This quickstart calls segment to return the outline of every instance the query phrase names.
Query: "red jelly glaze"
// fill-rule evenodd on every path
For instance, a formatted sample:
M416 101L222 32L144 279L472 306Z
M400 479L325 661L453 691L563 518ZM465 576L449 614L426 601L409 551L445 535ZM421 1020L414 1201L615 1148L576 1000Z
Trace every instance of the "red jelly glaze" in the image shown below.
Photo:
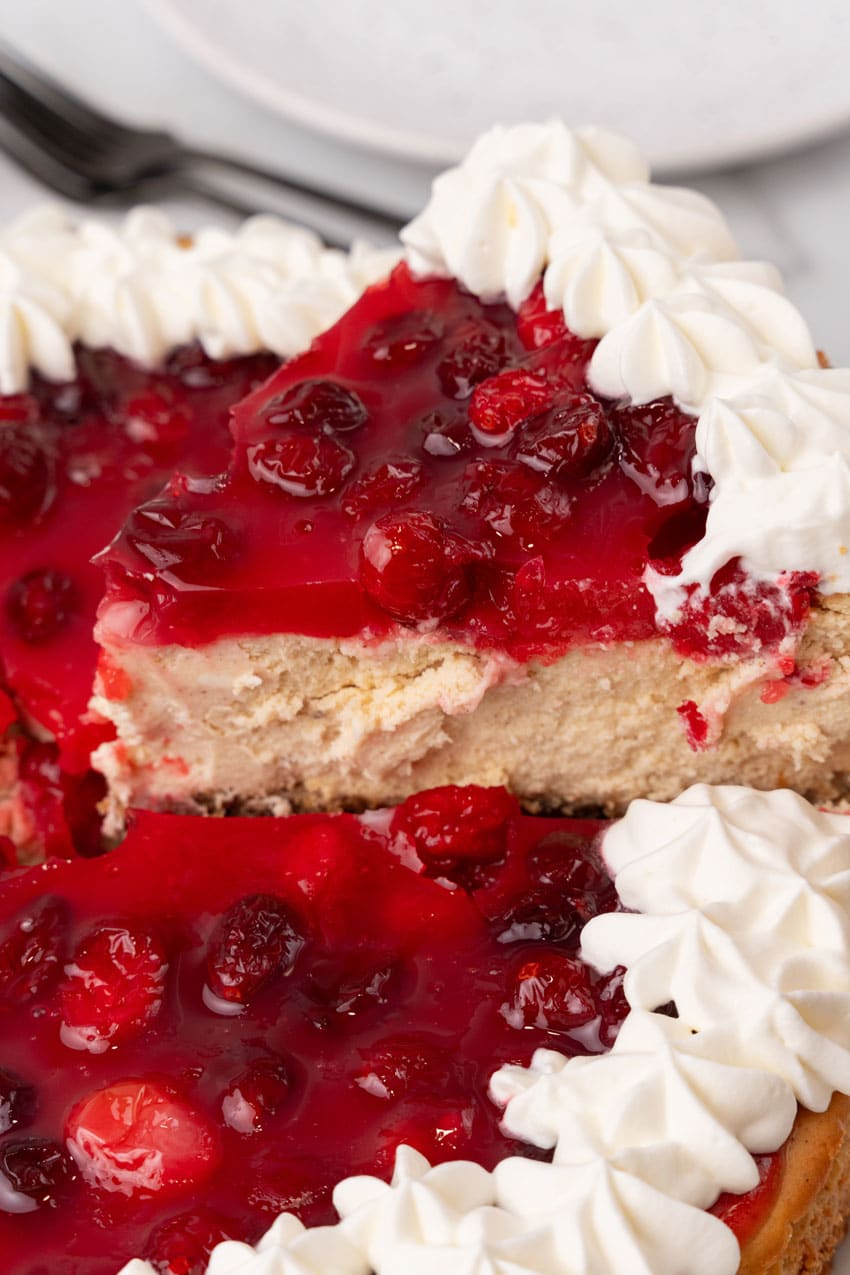
M176 478L162 511L192 515L232 529L231 549L199 571L187 560L158 569L155 527L143 543L136 520L106 556L110 601L127 605L107 618L138 641L195 643L231 632L295 631L318 636L384 635L394 622L429 626L479 644L501 646L520 658L553 653L576 639L644 638L655 632L653 604L641 581L651 542L676 514L692 511L687 544L698 538L704 510L689 478L695 422L668 404L638 420L589 394L585 372L594 342L578 340L542 305L539 290L517 315L504 304L483 304L450 280L417 281L400 265L389 280L370 289L339 323L240 405L234 413L235 455L227 481L203 488ZM324 491L317 490L317 448L327 449ZM374 539L392 521L392 538ZM416 520L431 519L427 536Z
M156 494L178 465L187 473L212 473L227 466L231 442L227 424L229 408L277 367L278 360L267 354L215 363L194 347L176 351L160 370L141 369L111 351L77 350L77 380L68 384L51 384L34 375L29 394L0 398L0 683L5 684L25 721L37 723L57 739L56 765L64 776L86 772L90 750L106 736L104 726L85 714L93 683L97 650L91 633L103 588L102 571L89 560L110 542L135 506ZM46 789L32 815L47 853L91 852L97 845L97 832L70 813L63 828L63 797L45 814L50 794Z
M132 1255L146 1255L173 1275L199 1274L210 1247L226 1236L255 1241L279 1211L294 1210L309 1225L334 1219L329 1194L335 1181L354 1172L390 1173L395 1146L405 1141L435 1161L470 1157L489 1167L510 1154L544 1155L504 1136L486 1090L490 1074L502 1062L526 1063L538 1045L576 1054L610 1048L626 1010L621 971L601 978L577 958L580 926L589 916L617 905L595 844L600 822L528 818L503 790L449 788L413 797L393 814L214 820L144 813L137 816L124 844L109 856L15 871L0 884L0 1166L37 1207L14 1215L0 1211L0 1243L5 1275L23 1275L49 1268L52 1275L111 1275ZM726 1204L730 1217L758 1219L764 1191ZM80 968L97 975L88 992Z
M573 641L646 638L656 633L654 606L642 580L648 563L670 573L703 531L711 481L691 474L696 423L667 400L636 409L606 402L589 392L585 372L595 344L570 334L560 314L547 310L539 287L516 314L503 304L484 304L450 280L414 280L403 264L384 283L372 287L331 330L234 410L234 461L225 481L202 485L177 478L143 529L137 517L105 558L109 584L106 626L139 642L196 644L230 633L296 632L317 636L384 635L395 622L502 649L519 658L552 658ZM725 595L722 612L735 620L742 607L751 621L746 632L718 640L708 630L715 602L694 604L673 634L680 649L699 658L774 645L803 622L813 579L796 579L790 604L783 590L752 586L740 603ZM172 540L157 528L189 516L215 540L230 530L228 546L199 564L179 550L159 566L160 546Z

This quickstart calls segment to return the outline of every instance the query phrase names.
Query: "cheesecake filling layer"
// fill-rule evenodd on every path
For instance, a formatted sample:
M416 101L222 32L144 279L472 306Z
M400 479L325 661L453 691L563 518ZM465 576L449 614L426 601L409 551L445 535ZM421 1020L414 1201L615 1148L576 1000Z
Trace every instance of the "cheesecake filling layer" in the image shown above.
M219 640L205 647L129 645L102 659L92 711L114 723L118 738L99 747L94 762L108 780L111 829L119 829L127 806L188 811L282 811L359 807L399 801L416 790L445 783L505 784L531 808L623 810L635 791L669 801L695 779L722 783L731 773L757 788L789 785L822 802L844 798L850 759L850 614L843 599L827 599L816 607L794 657L763 656L728 662L682 659L666 639L575 648L552 662L519 662L439 636L412 638L407 632L378 644L283 635Z

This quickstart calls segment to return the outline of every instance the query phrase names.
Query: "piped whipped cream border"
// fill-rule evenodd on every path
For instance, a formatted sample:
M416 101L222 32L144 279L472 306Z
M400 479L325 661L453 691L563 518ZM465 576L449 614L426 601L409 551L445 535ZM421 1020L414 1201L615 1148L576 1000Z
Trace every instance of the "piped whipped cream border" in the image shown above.
M31 367L55 382L74 376L73 344L77 341L94 348L108 346L144 365L155 366L173 349L197 339L211 358L219 359L267 350L288 358L306 349L316 335L333 324L370 284L385 276L399 258L398 248L379 250L357 242L348 253L326 248L313 233L271 216L253 216L232 232L216 227L204 227L190 236L180 235L161 211L145 207L134 209L116 226L90 217L76 223L58 207L44 207L24 216L0 232L0 394L25 391Z
M718 209L697 192L653 184L639 150L627 140L599 128L570 129L558 121L493 129L478 140L461 164L438 177L427 208L401 233L414 272L453 276L483 299L503 296L517 308L541 279L548 306L562 309L570 330L600 340L589 365L590 385L603 396L640 405L667 395L698 418L696 466L714 479L705 537L684 557L678 576L645 575L661 622L676 620L691 585L704 593L717 569L736 556L753 578L778 583L791 571L817 572L822 593L850 592L850 370L823 370L804 319L784 294L780 273L765 262L741 261L730 230Z
M504 1127L513 1136L554 1151L551 1164L513 1156L490 1171L462 1160L433 1167L411 1148L399 1147L391 1183L368 1177L347 1178L333 1192L339 1224L308 1230L288 1214L278 1219L256 1249L235 1241L218 1245L209 1262L208 1275L506 1275L735 1275L741 1254L733 1232L707 1210L722 1192L746 1193L760 1180L753 1155L778 1150L792 1130L798 1104L823 1112L835 1090L850 1095L850 834L847 817L819 812L794 793L697 785L669 804L637 800L604 837L603 852L625 911L598 916L582 930L582 956L601 970L627 965L624 987L630 1010L610 1053L569 1059L553 1050L536 1050L529 1067L502 1066L491 1079L491 1095L505 1108ZM120 1275L154 1275L148 1263L134 1259Z

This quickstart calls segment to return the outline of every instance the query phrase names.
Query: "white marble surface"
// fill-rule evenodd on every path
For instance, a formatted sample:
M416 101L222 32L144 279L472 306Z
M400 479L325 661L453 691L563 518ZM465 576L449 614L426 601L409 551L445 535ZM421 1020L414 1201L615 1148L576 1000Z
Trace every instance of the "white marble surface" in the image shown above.
M238 95L195 65L162 33L138 0L0 0L1 38L22 49L102 105L131 119L180 131L189 140L229 148L277 163L298 175L324 179L352 192L367 193L402 214L412 213L424 198L430 177L429 170L349 149L287 122ZM850 363L850 136L843 136L794 154L733 172L687 179L720 202L730 219L745 253L775 260L785 275L789 293L806 313L817 341L835 363ZM45 191L0 154L0 221L45 200ZM219 215L191 199L165 201L187 228ZM850 1271L850 1251L836 1262L836 1275Z

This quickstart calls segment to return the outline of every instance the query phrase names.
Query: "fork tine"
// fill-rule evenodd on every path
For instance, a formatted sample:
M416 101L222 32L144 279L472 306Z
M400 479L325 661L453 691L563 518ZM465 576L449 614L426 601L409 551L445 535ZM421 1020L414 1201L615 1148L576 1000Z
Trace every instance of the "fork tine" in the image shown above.
M96 135L87 133L57 114L53 109L20 85L12 81L0 68L0 105L5 123L67 167L69 159L72 163L83 164L96 156L103 143Z
M10 125L0 114L0 146L32 176L60 194L78 201L92 199L97 193L97 188L91 180L63 163L60 158L46 150L41 144Z
M25 57L0 40L0 71L6 80L32 101L38 103L63 121L87 133L96 131L102 135L108 132L115 139L134 131L103 114L66 87L59 84L53 77L32 65Z

